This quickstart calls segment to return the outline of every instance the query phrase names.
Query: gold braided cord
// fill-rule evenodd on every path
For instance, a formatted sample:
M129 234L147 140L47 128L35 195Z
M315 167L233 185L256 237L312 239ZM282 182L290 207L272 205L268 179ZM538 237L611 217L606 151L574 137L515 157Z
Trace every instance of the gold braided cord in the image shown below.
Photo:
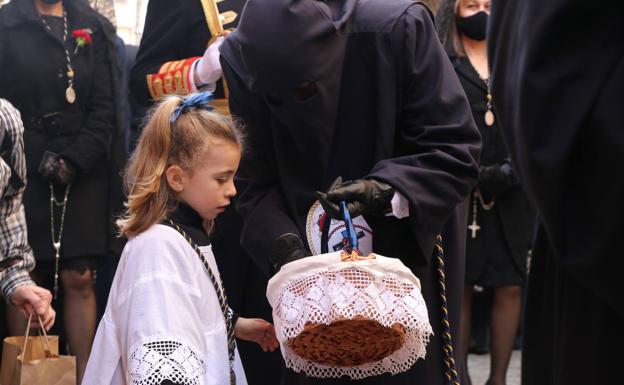
M450 329L450 324L448 316L448 311L445 280L446 280L444 257L444 252L442 240L442 236L439 234L436 238L436 242L435 247L439 286L440 286L441 308L443 334L443 348L446 371L447 383L450 385L460 385L452 344L452 337Z
M227 297L224 290L222 282L217 279L203 254L197 245L185 231L181 229L179 225L170 219L166 219L166 222L179 232L194 250L199 257L215 289L219 302L220 307L226 324L228 347L228 353L230 365L230 385L236 385L236 379L233 366L236 344L234 333L234 325L232 325L231 309L229 307L227 303Z

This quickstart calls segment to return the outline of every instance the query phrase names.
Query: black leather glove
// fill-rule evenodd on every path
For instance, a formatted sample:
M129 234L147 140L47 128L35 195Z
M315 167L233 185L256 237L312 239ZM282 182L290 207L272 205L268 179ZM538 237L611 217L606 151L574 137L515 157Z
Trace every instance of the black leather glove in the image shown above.
M504 192L510 187L517 183L517 179L509 162L503 162L502 164L482 167L480 169L478 186L481 193L486 199L491 199Z
M273 241L269 258L276 274L285 264L307 257L311 255L305 248L299 236L293 233L287 233L282 235Z
M45 179L57 185L66 186L72 183L76 174L76 169L71 163L65 160L55 153L50 151L46 151L43 156L38 171L43 177Z
M360 215L371 218L384 216L391 211L391 201L394 195L394 189L389 185L383 182L373 179L364 179L342 182L340 176L332 185L326 194L321 192L317 192L317 196L323 208L329 217L336 219L344 219L339 204L342 201L346 201L349 212L352 217L356 217Z

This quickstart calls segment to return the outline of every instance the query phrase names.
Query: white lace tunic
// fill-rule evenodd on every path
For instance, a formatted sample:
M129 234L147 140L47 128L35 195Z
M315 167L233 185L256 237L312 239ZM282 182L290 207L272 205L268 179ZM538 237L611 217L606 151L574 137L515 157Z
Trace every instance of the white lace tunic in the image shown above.
M162 225L156 225L130 240L124 249L112 286L106 310L98 328L82 385L158 385L165 380L184 385L228 385L230 375L225 321L221 312L215 290L196 253L176 230ZM200 247L215 274L219 278L218 269L210 246ZM247 384L237 351L234 366L238 385Z

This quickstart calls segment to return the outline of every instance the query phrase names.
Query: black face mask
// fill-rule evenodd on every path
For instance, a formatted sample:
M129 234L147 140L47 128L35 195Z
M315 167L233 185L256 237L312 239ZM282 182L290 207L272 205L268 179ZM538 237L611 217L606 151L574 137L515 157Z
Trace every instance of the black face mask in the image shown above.
M62 0L42 0L42 2L46 4L51 5L55 4L61 1Z
M488 19L488 14L483 11L481 11L469 17L457 17L456 22L457 28L459 32L465 34L468 38L479 41L485 40L486 36L487 25Z

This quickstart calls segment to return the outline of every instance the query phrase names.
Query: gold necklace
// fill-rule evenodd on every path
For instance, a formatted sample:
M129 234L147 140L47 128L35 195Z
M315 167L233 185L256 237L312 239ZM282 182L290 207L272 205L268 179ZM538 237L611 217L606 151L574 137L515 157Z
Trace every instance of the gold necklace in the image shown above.
M495 118L492 107L492 96L489 81L489 76L488 79L481 79L485 82L487 90L486 101L486 105L487 109L484 116L484 120L486 125L490 127L494 124L495 120Z
M71 63L71 59L70 54L66 46L67 44L68 29L67 22L67 15L65 10L63 10L63 23L64 27L63 36L63 46L65 53L66 59L67 73L68 85L65 93L66 99L69 104L73 104L76 100L77 96L74 88L73 87L74 72ZM52 29L42 16L41 20L46 29L53 34Z
M477 75L485 84L487 92L486 97L486 107L487 109L484 116L484 121L487 126L490 127L495 123L495 116L493 111L492 102L492 97L490 85L489 80L490 77L488 73L488 78L483 78L470 59L468 57L468 61L470 65L474 70Z

